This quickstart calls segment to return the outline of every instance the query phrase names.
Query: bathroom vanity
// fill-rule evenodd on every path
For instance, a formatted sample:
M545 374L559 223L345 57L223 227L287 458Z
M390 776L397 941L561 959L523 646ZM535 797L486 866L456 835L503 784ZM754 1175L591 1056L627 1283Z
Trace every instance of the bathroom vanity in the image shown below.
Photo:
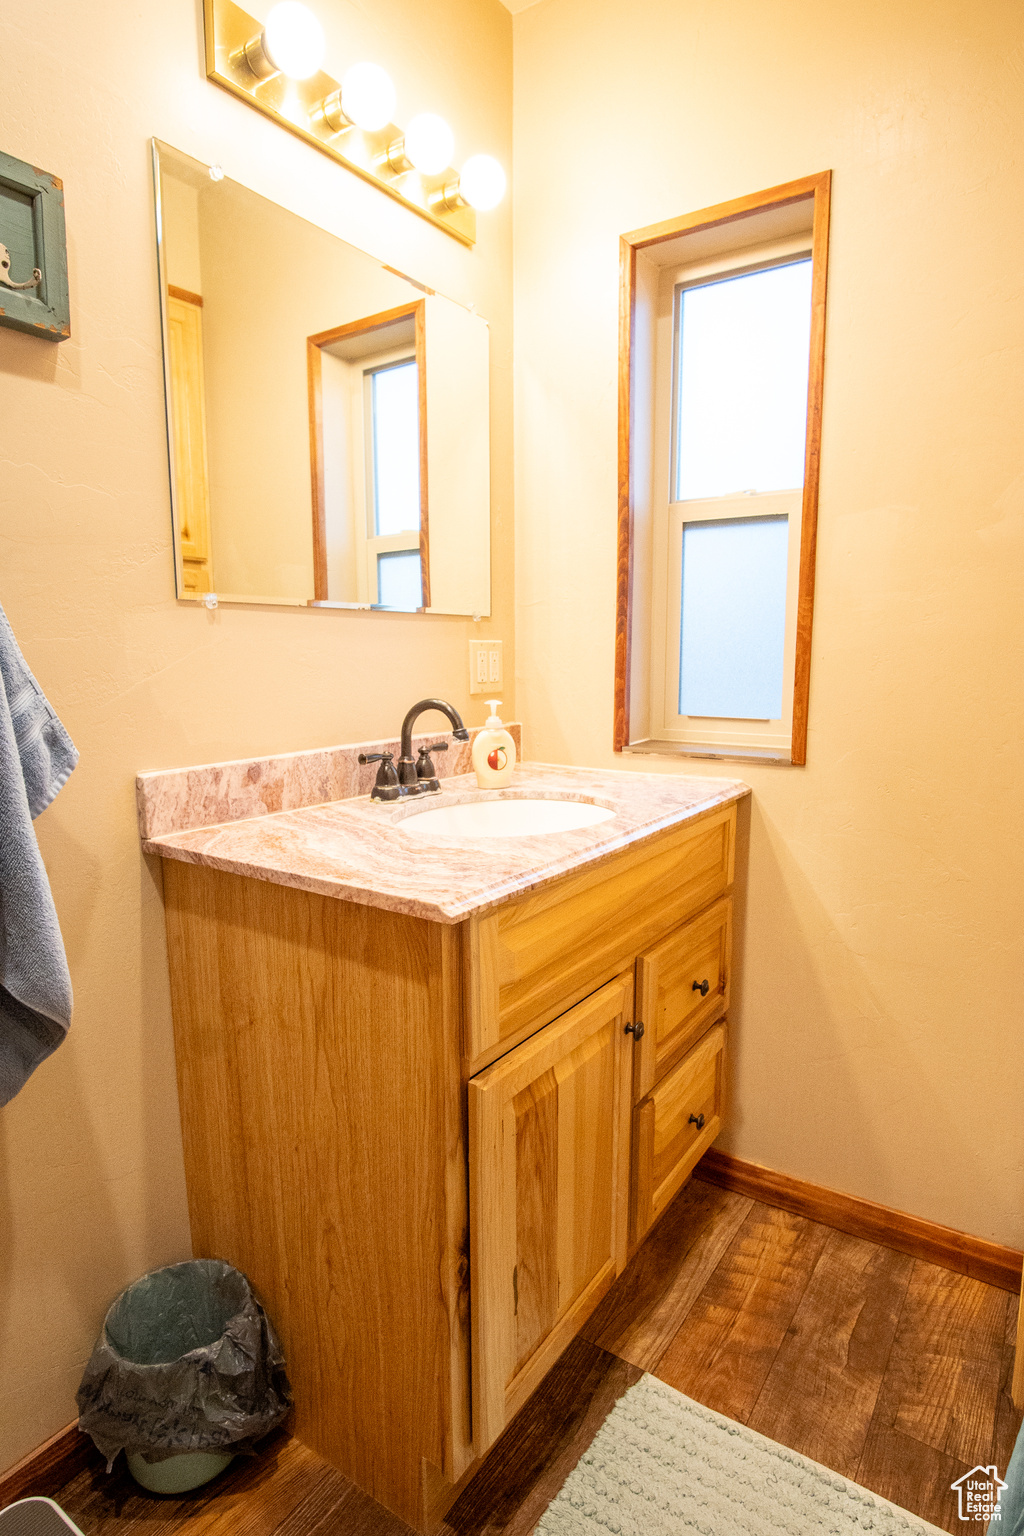
M373 771L354 768L356 748L139 778L144 847L161 856L193 1251L230 1260L252 1279L281 1334L295 1391L295 1435L417 1529L430 1530L607 1290L721 1128L737 803L749 791L737 781L523 766L505 795L589 802L613 811L602 824L543 836L432 840L403 832L402 822L427 806L372 804L366 797ZM465 747L454 743L437 806L477 797Z

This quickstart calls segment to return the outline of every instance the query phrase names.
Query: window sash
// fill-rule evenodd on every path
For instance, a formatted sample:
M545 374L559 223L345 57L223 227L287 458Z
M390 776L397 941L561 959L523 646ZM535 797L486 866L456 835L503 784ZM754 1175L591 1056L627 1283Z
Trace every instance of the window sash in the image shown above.
M376 533L375 454L373 409L373 378L376 373L418 360L414 349L400 348L374 356L361 367L361 383L358 387L358 405L353 401L354 409L361 411L364 448L362 459L364 472L363 483L356 488L363 502L363 514L359 524L366 530L362 564L365 598L372 607L378 604L378 556L382 554L421 550L421 533L419 528L391 534Z
M671 428L670 438L669 495L671 500L679 483L679 448L678 435L679 415L678 392L682 375L680 353L682 300L685 291L795 264L801 261L812 261L812 254L806 236L792 240L776 242L756 259L737 263L736 254L701 264L696 275L693 267L683 269L672 276Z
M367 530L370 537L378 537L379 504L378 425L375 386L379 378L398 369L416 368L418 402L418 365L415 351L401 355L391 355L385 360L377 360L363 370L365 407L367 428L367 447L366 456L368 519ZM416 505L415 509L416 527L400 531L419 533L421 514L421 489L418 476L419 450L418 404L413 448L417 467Z
M655 601L655 632L652 657L652 726L662 739L693 745L712 745L784 750L791 741L793 713L802 492L796 491L750 494L671 503L663 520L660 554L654 566L665 573L660 585L661 602ZM788 518L787 575L784 640L782 713L777 719L766 721L683 715L679 711L681 648L683 535L687 523L724 522L783 516Z

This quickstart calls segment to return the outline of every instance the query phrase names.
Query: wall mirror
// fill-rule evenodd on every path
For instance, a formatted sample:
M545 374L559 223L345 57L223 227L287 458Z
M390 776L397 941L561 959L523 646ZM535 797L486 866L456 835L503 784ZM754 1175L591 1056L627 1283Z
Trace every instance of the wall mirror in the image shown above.
M182 599L261 603L483 616L490 611L488 326L477 314L389 269L371 256L169 146L153 141L177 594Z

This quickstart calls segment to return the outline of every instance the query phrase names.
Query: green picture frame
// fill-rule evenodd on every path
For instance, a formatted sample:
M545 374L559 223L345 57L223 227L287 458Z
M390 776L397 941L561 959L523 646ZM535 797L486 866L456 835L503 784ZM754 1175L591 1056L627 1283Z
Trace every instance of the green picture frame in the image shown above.
M71 336L63 184L59 178L0 151L0 325L58 342Z

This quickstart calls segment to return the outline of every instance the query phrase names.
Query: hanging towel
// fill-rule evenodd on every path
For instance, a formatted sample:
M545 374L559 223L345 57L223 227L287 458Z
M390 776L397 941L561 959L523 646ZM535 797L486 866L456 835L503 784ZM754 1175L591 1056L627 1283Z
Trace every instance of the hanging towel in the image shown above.
M25 662L6 617L0 608L0 1107L12 1099L35 1069L62 1042L71 1021L72 991L64 948L51 893L32 822L52 801L76 765L78 753Z

